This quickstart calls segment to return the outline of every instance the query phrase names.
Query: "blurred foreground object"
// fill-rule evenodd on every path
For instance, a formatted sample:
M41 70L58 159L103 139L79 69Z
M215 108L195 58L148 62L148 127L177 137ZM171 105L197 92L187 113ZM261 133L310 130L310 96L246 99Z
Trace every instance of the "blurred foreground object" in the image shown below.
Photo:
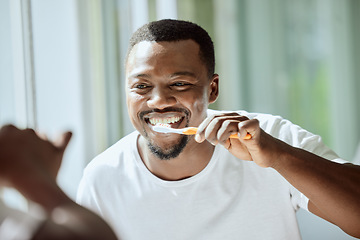
M30 201L37 204L31 204L29 212L22 212L8 207L0 201L0 239L117 239L109 226L100 217L88 210L78 205L65 194L56 183L56 177L59 170L64 152L72 136L71 132L65 132L54 142L48 140L45 136L41 137L32 129L21 130L11 125L7 125L0 128L0 186L7 186L16 189Z

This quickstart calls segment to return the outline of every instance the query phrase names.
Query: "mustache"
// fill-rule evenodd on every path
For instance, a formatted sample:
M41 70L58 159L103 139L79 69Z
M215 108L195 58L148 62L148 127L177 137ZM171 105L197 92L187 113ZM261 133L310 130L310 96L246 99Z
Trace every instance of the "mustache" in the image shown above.
M154 109L140 112L139 115L140 119L144 119L142 118L147 114L155 112L158 113L175 112L181 112L185 114L187 116L191 115L190 114L190 112L188 110L181 108L167 107L169 108L159 109Z

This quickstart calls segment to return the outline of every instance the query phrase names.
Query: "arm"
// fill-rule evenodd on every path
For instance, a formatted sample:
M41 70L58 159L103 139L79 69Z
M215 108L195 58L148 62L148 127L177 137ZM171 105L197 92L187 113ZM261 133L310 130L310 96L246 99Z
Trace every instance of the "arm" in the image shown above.
M232 154L241 159L253 161L258 165L262 167L272 167L277 171L291 184L309 198L309 202L308 207L311 212L335 224L341 228L347 233L356 237L360 237L360 190L358 185L360 181L360 167L350 164L338 164L327 160L321 157L301 149L293 147L271 136L260 128L258 120L254 119L250 120L245 117L234 114L222 114L224 115L209 117L199 126L197 141L202 143L205 139L215 144L221 144L229 150ZM230 133L238 132L240 136L240 140L234 139L229 139ZM253 137L249 140L244 140L243 138L249 132Z
M97 215L73 202L60 188L56 182L56 176L61 164L62 157L71 137L71 133L64 133L60 139L56 142L40 139L32 129L20 130L13 126L5 126L0 129L0 183L15 188L29 200L36 202L42 206L49 216L44 222L35 235L33 239L116 239L115 235L108 225Z

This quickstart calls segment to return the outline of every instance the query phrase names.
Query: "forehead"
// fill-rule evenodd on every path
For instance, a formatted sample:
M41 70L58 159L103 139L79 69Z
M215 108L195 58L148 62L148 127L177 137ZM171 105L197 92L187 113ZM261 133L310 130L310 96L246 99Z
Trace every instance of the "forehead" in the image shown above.
M142 68L148 68L150 67L155 68L159 67L160 68L169 67L179 68L198 67L199 65L203 65L199 55L200 47L195 41L191 40L180 40L182 41L161 42L147 41L143 41L136 44L131 50L128 56L126 67L126 72L128 73L134 71L134 69L140 70Z

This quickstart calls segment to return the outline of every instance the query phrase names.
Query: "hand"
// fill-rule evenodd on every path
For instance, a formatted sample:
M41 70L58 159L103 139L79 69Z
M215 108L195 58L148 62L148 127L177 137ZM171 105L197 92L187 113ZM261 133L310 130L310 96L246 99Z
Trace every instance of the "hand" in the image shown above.
M259 125L259 121L256 119L250 119L245 116L242 116L237 113L223 113L225 114L214 115L207 118L202 122L198 128L197 134L194 139L198 142L202 142L207 140L214 145L219 144L223 145L231 153L239 159L253 161L262 167L272 167L277 158L279 147L283 145L280 141L274 138L262 130ZM240 139L229 138L229 136L234 133L238 133ZM247 134L252 135L251 139L244 139Z
M64 133L57 141L53 142L41 138L36 134L34 130L30 129L21 130L12 125L8 125L0 128L0 177L12 186L16 181L19 185L19 178L24 179L21 181L26 181L26 177L42 177L49 180L55 180L61 163L64 152L71 138L72 133L68 132Z
M0 179L6 182L8 186L13 187L21 193L28 199L38 203L43 207L52 218L47 218L30 239L117 239L114 233L104 220L92 212L78 205L69 198L60 188L56 183L56 176L60 167L64 152L71 138L71 132L65 132L57 141L53 142L47 140L46 136L41 137L36 134L34 130L30 129L21 130L11 125L0 128ZM57 217L53 216L61 216L61 220Z

